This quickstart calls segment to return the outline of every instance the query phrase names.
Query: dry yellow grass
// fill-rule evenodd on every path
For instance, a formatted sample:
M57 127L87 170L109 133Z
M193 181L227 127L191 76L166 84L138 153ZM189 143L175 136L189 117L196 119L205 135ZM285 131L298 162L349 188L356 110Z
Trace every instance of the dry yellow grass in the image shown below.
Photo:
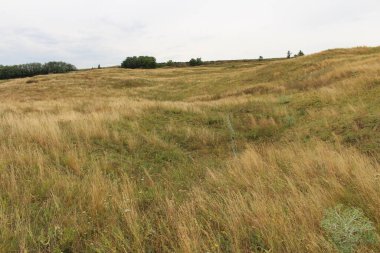
M378 223L380 216L378 211L380 207L379 188L379 178L376 179L380 168L378 164L374 164L364 156L357 153L357 151L340 147L332 147L320 142L311 142L312 147L298 144L291 144L284 146L268 146L257 148L248 148L238 160L227 166L228 170L220 171L209 170L205 186L195 187L191 194L191 200L180 207L179 216L175 219L179 223L181 243L181 251L188 252L204 252L211 249L216 252L222 252L226 249L220 243L230 242L230 252L264 251L283 252L333 252L333 248L324 237L319 225L325 209L335 203L349 203L355 199L356 205L365 208L366 212Z
M347 50L335 50L296 59L268 62L235 62L194 68L142 70L105 69L12 80L0 83L0 252L337 252L336 247L320 227L323 211L340 203L362 209L380 232L380 101L380 48L358 48ZM363 245L358 252L380 252L380 245ZM233 156L232 145L237 147L237 158ZM232 130L225 122L229 114Z

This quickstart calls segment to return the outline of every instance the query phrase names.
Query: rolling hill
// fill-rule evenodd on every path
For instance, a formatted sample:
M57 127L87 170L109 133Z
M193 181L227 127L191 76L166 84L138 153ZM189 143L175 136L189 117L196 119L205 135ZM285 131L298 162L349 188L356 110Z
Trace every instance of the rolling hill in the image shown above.
M321 226L326 210L340 204L361 210L380 233L380 48L364 48L336 49L298 58L268 61L235 61L190 68L166 68L150 70L130 70L118 68L99 69L5 81L0 82L0 252L338 252L339 248ZM380 252L379 243L358 245L359 252Z

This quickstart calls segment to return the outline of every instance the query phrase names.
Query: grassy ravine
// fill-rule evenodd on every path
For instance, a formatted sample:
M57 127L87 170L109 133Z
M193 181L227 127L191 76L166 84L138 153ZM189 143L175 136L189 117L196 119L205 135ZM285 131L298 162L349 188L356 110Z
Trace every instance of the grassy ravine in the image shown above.
M380 233L380 48L336 49L291 60L227 63L191 68L144 70L104 69L5 81L0 84L0 252L313 252L338 252L320 226L324 210L339 204L361 208ZM380 252L379 244L359 247L358 252Z

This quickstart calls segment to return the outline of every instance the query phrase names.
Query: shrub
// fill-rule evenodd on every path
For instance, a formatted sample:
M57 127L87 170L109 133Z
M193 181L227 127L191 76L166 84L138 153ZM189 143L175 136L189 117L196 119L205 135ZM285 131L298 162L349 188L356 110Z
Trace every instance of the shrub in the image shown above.
M294 57L299 57L304 56L304 54L302 50L300 50L299 53L294 55Z
M325 231L339 250L344 253L349 253L354 252L357 247L362 244L371 244L376 243L377 239L377 235L374 227L371 221L364 215L362 210L356 208L352 208L346 207L342 205L339 205L334 208L328 209L325 213L324 217L321 223L321 226Z
M171 60L170 60L164 64L165 66L172 67L184 67L188 66L188 63L186 62L175 62Z
M262 61L264 59L263 56L260 56L259 59L259 61Z
M155 57L147 56L140 56L138 57L134 56L132 57L128 57L122 62L121 67L124 68L129 68L134 69L138 68L149 69L156 68L157 66L156 59Z
M201 58L197 58L197 59L192 58L189 62L189 65L192 66L199 66L203 64L203 62Z

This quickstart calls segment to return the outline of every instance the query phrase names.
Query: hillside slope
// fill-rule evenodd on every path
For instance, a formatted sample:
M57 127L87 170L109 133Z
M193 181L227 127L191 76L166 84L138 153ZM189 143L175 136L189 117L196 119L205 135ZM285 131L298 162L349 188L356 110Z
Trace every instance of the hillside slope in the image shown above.
M0 252L328 252L337 252L337 248L320 225L325 210L338 204L360 208L380 233L380 48L332 49L321 53L289 60L242 62L235 62L191 68L173 68L150 70L103 69L4 81L0 82ZM380 245L359 245L360 252L380 252Z

